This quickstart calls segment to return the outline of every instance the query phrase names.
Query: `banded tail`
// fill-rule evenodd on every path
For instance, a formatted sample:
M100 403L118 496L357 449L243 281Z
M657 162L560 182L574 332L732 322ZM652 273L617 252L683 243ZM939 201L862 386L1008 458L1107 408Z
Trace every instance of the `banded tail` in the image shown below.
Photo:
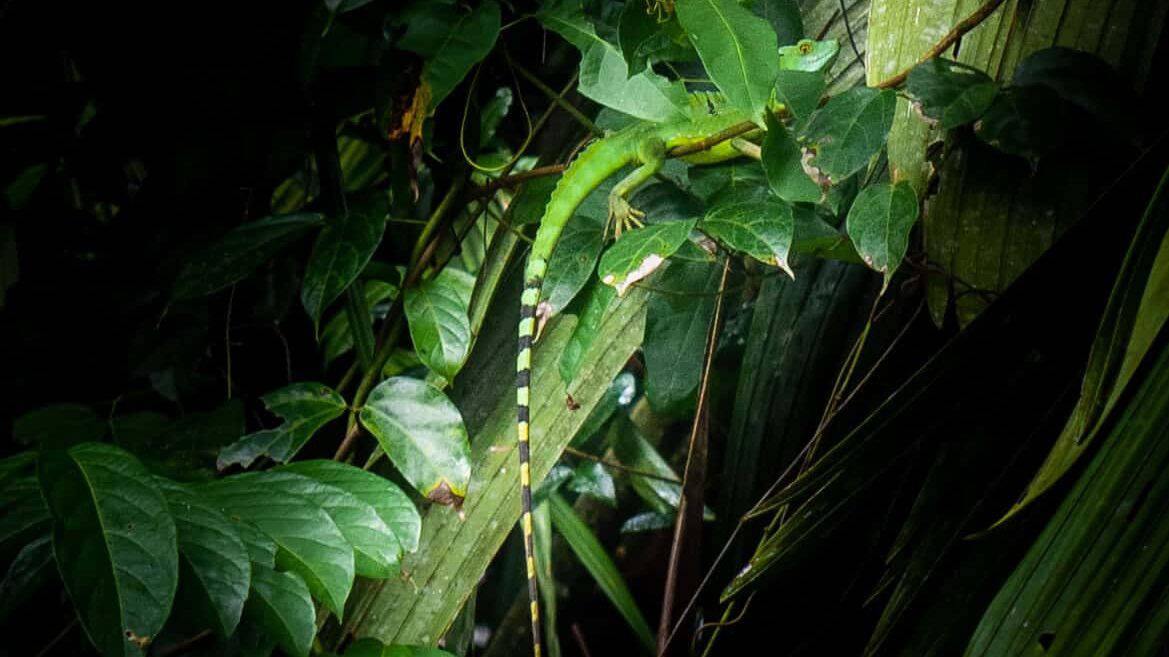
M517 380L517 429L522 508L521 523L526 563L534 657L541 656L541 636L538 587L533 534L530 428L530 405L532 374L532 349L537 327L537 309L548 261L566 224L585 197L606 178L633 160L635 156L624 140L611 138L595 142L583 151L566 171L549 200L525 268L525 285L522 295L518 335Z

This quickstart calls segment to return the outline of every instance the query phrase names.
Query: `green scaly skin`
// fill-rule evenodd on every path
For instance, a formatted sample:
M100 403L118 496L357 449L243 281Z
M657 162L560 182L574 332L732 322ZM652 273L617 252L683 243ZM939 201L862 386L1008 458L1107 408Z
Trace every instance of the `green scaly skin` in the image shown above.
M636 165L635 170L615 186L609 198L610 220L618 236L622 229L640 225L643 214L630 206L627 197L659 171L670 149L698 144L749 119L748 115L727 107L720 97L712 94L692 94L692 115L686 120L660 124L636 124L597 141L584 150L566 170L548 202L526 265L519 326L519 350L517 362L517 426L522 506L521 522L526 560L534 656L540 657L541 648L538 594L532 527L530 452L530 415L531 351L534 339L542 284L550 257L565 226L584 199L606 179L628 165ZM682 159L691 163L706 164L729 160L742 155L729 140Z

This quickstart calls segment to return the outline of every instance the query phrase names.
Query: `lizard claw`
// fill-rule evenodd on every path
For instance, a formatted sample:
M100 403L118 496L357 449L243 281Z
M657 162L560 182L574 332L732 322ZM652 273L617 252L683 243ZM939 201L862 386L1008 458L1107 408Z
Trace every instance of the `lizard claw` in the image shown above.
M614 228L615 237L619 238L624 230L644 227L644 222L640 221L645 217L645 213L635 208L623 197L619 195L610 195L609 200L609 219L608 224Z

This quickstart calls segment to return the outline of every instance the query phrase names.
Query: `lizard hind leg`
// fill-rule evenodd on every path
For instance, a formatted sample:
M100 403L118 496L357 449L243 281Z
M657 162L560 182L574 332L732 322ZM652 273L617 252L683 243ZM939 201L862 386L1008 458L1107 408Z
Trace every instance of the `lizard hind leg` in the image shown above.
M629 196L658 172L664 164L666 151L664 142L656 138L650 138L639 143L637 147L637 158L640 163L631 173L616 184L610 193L608 202L609 214L606 230L606 236L611 225L616 238L620 238L622 231L643 227L644 212L633 207L628 200Z

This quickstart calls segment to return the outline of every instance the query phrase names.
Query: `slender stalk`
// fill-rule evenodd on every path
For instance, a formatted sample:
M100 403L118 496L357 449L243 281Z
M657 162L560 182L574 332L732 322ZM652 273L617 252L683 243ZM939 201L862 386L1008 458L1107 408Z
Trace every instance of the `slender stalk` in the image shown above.
M563 98L563 93L559 94L551 88L530 71L507 56L509 65L553 102L559 106L567 112L582 125L596 136L604 136L604 131L573 105Z

